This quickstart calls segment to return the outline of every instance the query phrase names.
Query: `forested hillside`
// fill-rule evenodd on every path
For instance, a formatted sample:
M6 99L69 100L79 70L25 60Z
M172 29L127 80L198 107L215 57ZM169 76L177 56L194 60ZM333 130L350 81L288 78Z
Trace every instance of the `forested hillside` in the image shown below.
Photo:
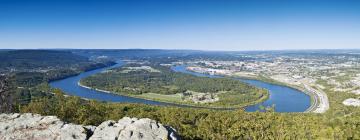
M65 98L60 91L55 91L56 96L34 100L28 105L21 107L21 112L27 112L38 113L44 115L55 115L66 121L85 125L87 124L96 125L106 120L116 120L126 116L144 118L149 118L160 121L163 124L171 126L175 128L183 139L214 139L218 140L239 139L332 139L360 139L360 117L356 111L352 116L342 117L337 117L318 114L294 113L258 112L249 113L242 110L230 111L185 108L152 106L148 105L117 103L102 103L94 101L86 101L76 97L71 97Z
M0 73L6 74L9 77L14 77L15 85L29 87L34 86L41 83L59 79L69 76L77 74L83 71L86 71L114 64L114 62L107 60L90 61L87 57L82 56L74 54L69 51L40 50L5 50L0 52Z
M6 69L22 70L26 69L30 69L34 70L40 68L61 67L71 67L76 65L80 65L83 63L87 63L91 62L88 59L88 58L76 55L68 51L61 51L41 50L12 50L8 51L0 51L0 64L0 68L3 69L8 68Z
M115 62L106 59L90 60L86 57L77 55L69 51L41 50L2 50L0 53L0 69L1 79L2 85L7 85L6 87L7 89L0 95L2 99L3 98L0 104L8 106L6 110L11 110L10 105L22 104L30 102L32 98L42 97L49 93L42 91L42 93L37 92L33 92L36 87L40 85L45 85L50 81L59 79L78 74L82 72L107 66L115 64Z

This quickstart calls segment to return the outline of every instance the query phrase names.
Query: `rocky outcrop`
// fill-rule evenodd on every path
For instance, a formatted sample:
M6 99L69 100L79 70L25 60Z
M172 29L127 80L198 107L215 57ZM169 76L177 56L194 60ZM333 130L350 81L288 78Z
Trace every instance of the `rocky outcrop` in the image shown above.
M160 140L177 139L175 132L175 130L165 126L153 120L145 118L141 119L125 117L117 121L106 121L98 126L85 126L68 123L66 123L54 116L43 116L35 114L25 113L27 114L0 114L0 139L25 139L31 139L72 140L83 140L87 139L94 140L109 140L113 139L126 140Z
M98 140L100 139L105 140L117 138L126 140L130 139L134 140L138 140L142 139L147 140L153 139L151 140L164 140L168 139L169 133L168 129L167 129L162 125L153 120L145 118L146 119L141 119L125 117L116 122L114 121L106 121L101 124L95 129L94 133L90 139L91 140Z
M70 124L65 123L61 121L55 116L43 116L32 114L26 113L28 114L0 114L0 139L58 139L67 139L71 140L78 139L86 139L87 135L86 133L86 129L80 125Z
M344 100L343 103L344 105L349 106L353 106L360 107L360 99L349 98L349 99Z

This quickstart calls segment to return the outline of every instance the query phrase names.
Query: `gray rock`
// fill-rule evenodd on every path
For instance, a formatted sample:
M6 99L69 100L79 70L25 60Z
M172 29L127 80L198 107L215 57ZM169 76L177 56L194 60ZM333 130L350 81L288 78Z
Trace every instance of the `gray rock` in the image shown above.
M347 106L351 106L360 107L360 99L350 98L345 100L344 99L343 104Z
M0 114L0 139L10 140L11 139L51 139L60 140L65 139L69 140L86 139L86 135L85 130L81 125L67 124L61 121L55 116L42 116L34 114L27 113L25 114Z
M106 140L110 139L131 140L159 140L178 139L175 137L169 137L171 136L171 132L170 132L161 124L153 120L145 118L143 119L124 117L117 122L113 121L108 121L104 122L98 126L95 130L93 136L89 139L92 140Z
M54 116L39 116L41 115L27 113L23 114L0 114L0 140L25 139L38 139L45 140L49 139L54 140L83 140L87 139L94 140L109 140L113 139L126 140L174 140L178 139L175 129L163 125L153 120L145 118L141 119L125 117L116 122L117 121L106 121L102 123L98 126L87 126L77 125L69 123L65 123Z

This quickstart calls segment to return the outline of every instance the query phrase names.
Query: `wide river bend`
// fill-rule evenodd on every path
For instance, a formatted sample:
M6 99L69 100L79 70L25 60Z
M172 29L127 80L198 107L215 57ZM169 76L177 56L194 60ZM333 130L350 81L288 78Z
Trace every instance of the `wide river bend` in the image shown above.
M270 95L268 99L258 104L245 107L245 111L252 112L258 110L260 105L265 106L270 106L274 104L276 112L303 112L307 110L311 105L311 100L310 96L296 89L285 86L273 84L257 80L241 79L237 79L249 84L255 86L269 90ZM191 106L167 103L131 97L113 94L109 93L86 88L79 86L78 83L81 79L101 72L105 70L121 66L125 63L119 61L118 64L108 67L85 72L78 75L55 81L50 82L51 87L55 88L59 88L67 94L89 99L93 99L101 101L116 102L140 103L144 104L157 105L166 105L182 107L189 107ZM204 74L188 71L186 70L186 66L181 65L172 67L172 70L176 71L204 77L218 78L221 76L216 76L212 75Z

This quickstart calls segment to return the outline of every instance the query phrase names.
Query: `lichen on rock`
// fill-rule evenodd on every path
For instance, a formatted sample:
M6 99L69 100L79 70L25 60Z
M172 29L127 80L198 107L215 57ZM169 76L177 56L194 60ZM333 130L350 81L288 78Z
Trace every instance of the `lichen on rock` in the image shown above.
M54 140L84 140L88 139L93 140L107 140L111 139L128 140L169 140L178 139L175 130L161 124L153 120L146 118L141 119L125 117L117 121L108 120L102 123L98 126L85 126L68 123L62 121L54 116L42 116L40 115L27 113L23 114L13 113L15 114L0 114L0 139L38 139L45 140L49 139Z

